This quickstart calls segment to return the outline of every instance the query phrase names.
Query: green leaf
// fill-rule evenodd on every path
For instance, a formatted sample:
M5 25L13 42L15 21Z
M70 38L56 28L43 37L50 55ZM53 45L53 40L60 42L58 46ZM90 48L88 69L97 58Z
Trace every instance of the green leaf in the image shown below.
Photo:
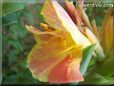
M111 76L114 72L114 58L113 57L108 59L107 59L102 63L97 63L94 69L95 69L95 71L103 76Z
M13 12L14 12L18 11L22 9L29 4L32 4L36 2L38 0L23 0L25 1L21 0L17 1L15 0L11 1L13 0L4 0L4 2L2 4L2 16L5 16ZM1 15L0 14L0 16L1 16Z
M3 3L2 7L3 13L2 11L2 16L5 16L13 12L23 9L25 5L25 3L13 3L9 2L11 3Z
M3 84L14 84L15 83L16 84L18 80L18 76L19 77L17 74L14 74L10 75L8 77L4 77L4 79L5 79ZM7 79L6 80L6 78L7 78Z
M98 85L107 84L107 85L114 84L114 79L111 77L105 77L95 72L90 75L88 76L90 77L86 77L86 79L84 83L85 84L94 84Z
M86 71L92 56L93 52L95 48L96 44L92 44L94 45L91 45L84 49L83 51L82 62L81 60L80 70L82 74L83 75Z
M6 16L2 17L2 22L3 26L9 25L13 23L17 23L18 22L17 19L16 13L12 13Z

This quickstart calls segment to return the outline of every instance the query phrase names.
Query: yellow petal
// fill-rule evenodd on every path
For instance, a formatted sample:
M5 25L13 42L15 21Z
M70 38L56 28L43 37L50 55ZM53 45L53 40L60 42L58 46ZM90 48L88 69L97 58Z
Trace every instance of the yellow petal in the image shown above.
M102 24L102 29L101 30L103 31L102 34L103 32L102 37L102 41L101 41L103 45L103 47L105 51L106 54L109 55L111 51L112 50L114 45L113 46L114 38L114 22L113 24L114 20L113 22L114 17L113 14L113 10L114 8L111 8L108 12L104 18L104 20Z
M63 31L64 30L68 32L71 36L74 41L75 41L76 45L80 45L84 47L86 47L90 45L91 44L87 38L81 33L71 19L65 10L60 6L56 0L46 0L46 2L45 2L43 7L42 12L41 12L47 24L48 22L49 26L57 29L61 29L61 27Z
M46 24L42 23L40 23L40 27L45 31L49 31L50 32L54 30L52 28L48 28L50 27Z
M44 27L44 24L41 24L42 29L46 30L47 29L48 31L46 31L44 32L44 31L41 31L38 29L35 28L35 27L32 26L29 26L27 25L25 26L28 31L30 32L33 33L34 38L35 38L36 42L40 43L42 39L42 41L46 41L49 40L49 38L51 36L63 37L63 35L62 34L59 34L59 32L58 31L52 31L52 29L48 27L48 25L46 23ZM62 32L61 33L62 33Z
M59 20L55 11L55 9L52 5L52 1L54 0L46 0L41 11L41 13L43 16L46 23L51 27L57 30L63 28L62 24L61 26L61 21ZM56 22L56 23L55 24L55 22Z

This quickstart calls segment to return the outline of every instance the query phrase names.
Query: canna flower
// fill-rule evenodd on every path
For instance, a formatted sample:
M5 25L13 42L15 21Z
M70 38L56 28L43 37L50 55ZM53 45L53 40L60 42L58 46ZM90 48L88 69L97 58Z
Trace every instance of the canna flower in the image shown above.
M96 51L92 53L95 55L101 56L99 57L104 58L105 56L103 52L102 48L97 38L89 28L91 28L86 25L88 25L90 26L89 22L86 22L86 20L84 10L82 11L82 9L80 6L81 10L80 11L75 9L74 5L67 1L64 3L66 3L66 7L67 13L65 10L56 0L46 0L43 6L41 13L46 23L41 23L40 26L42 30L36 29L35 27L26 25L27 30L32 33L37 43L36 44L31 51L28 56L27 62L30 70L35 78L43 82L56 83L66 83L83 81L84 80L83 76L80 72L80 63L82 59L82 50L88 46L92 45L92 44L96 43L96 47L95 49ZM83 11L81 13L79 16L78 12ZM83 22L82 21L83 18L85 21L85 23ZM80 16L84 15L83 16L83 17ZM85 25L84 27L82 26Z

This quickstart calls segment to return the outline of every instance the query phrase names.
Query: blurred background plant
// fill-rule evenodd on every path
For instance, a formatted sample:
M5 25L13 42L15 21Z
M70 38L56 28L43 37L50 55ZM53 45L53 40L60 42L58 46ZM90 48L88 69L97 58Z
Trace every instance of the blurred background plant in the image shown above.
M34 39L32 37L26 30L24 26L25 24L36 25L34 26L38 27L39 22L42 21L42 16L41 18L40 12L42 4L41 3L33 4L35 3L19 2L4 2L2 5L2 37L2 41L3 47L2 45L3 60L2 58L3 76L2 83L5 84L20 84L18 83L27 84L32 84L37 83L37 80L34 79L31 74L27 67L26 62L27 55L30 50L35 43ZM29 4L31 5L28 5Z
M42 6L43 3L37 0L37 2L36 4L36 0L32 0L29 2L25 0L25 2L7 2L7 0L2 3L2 15L0 15L2 18L2 84L36 84L41 83L34 79L31 74L27 67L26 59L29 52L35 43L35 42L31 34L27 32L24 25L27 24L32 25L38 28L39 28L39 23L43 21L43 19L40 13ZM86 12L90 19L92 19L93 15L94 15L96 22L97 26L100 27L102 23L104 16L107 12L108 7L88 7L87 9L86 7ZM98 77L103 77L97 74L95 76L96 81L104 80L105 82L105 79L104 78L99 80ZM90 63L90 65L91 67L94 63L93 59ZM109 77L110 83L114 82L113 81L112 78L110 81ZM93 20L89 20L91 21Z

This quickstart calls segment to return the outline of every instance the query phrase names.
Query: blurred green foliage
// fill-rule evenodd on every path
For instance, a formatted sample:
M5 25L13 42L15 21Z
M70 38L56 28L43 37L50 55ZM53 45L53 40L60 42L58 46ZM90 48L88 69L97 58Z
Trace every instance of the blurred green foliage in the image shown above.
M35 42L31 34L27 32L27 30L25 28L25 24L34 25L37 27L39 27L39 22L41 22L43 18L42 17L40 14L41 6L41 4L34 4L34 6L33 7L31 3L31 5L27 6L24 8L15 12L12 12L2 17L2 46L3 64L3 75L2 84L34 84L38 82L38 81L33 78L31 73L30 72L27 67L27 63L26 62L27 56L29 52L35 43ZM11 4L15 6L15 3L13 3ZM3 6L6 5L5 3ZM5 10L4 8L3 10Z
M31 73L30 72L27 67L27 63L26 62L27 56L33 46L34 46L35 42L31 34L26 31L25 26L26 24L36 26L34 27L40 28L39 25L39 23L43 21L43 19L40 13L42 7L42 3L28 4L24 5L26 4L10 3L8 6L5 2L5 4L3 4L3 9L2 26L2 56L3 54L2 65L3 75L2 84L36 84L40 83L39 81L33 78ZM101 8L97 7L91 8L92 7L86 9L86 11L89 16L90 22L93 17L94 17L98 26L100 27L102 23L101 23L105 14L106 13L108 8ZM111 83L113 82L112 78L106 76L105 78L99 74L98 73L94 73L92 76L95 78L88 78L87 73L89 73L89 70L91 70L93 65L94 65L94 59L90 61L88 70L86 74L84 75L86 80L85 81L83 84L90 82L90 81L94 83L96 82L97 84L98 82L105 83ZM88 75L91 76L91 75L92 74Z

